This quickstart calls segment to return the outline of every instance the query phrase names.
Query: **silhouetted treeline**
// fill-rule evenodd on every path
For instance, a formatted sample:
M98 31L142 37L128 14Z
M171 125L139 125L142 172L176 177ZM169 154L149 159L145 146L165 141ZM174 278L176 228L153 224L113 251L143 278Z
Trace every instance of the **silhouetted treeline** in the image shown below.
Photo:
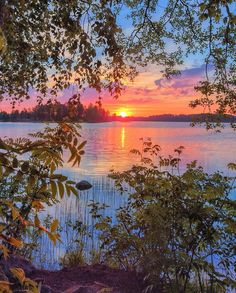
M236 121L236 117L231 115L225 115L223 116L215 114L211 114L207 113L209 114L187 114L189 115L183 114L177 115L167 114L155 116L150 116L149 119L151 121L163 121L183 122L204 121L215 122L219 121L224 122L234 122Z
M201 121L218 122L222 122L229 123L236 122L236 116L229 115L219 116L221 115L211 114L181 114L177 115L171 114L162 114L160 115L156 115L145 117L127 117L123 118L119 116L113 115L110 119L113 121L149 121L170 122L196 122Z
M104 122L109 120L109 112L103 109L99 103L94 105L95 104L90 104L86 107L81 103L71 104L73 103L62 104L58 102L42 105L37 106L31 110L27 110L25 109L21 111L17 110L13 110L10 114L4 111L0 111L0 120L5 122L10 121L16 122L21 121L34 121L38 122L45 121L61 121L67 118L72 121L76 121L81 122L79 121L90 122Z
M72 98L69 103L63 104L56 102L44 105L39 105L31 110L15 110L10 113L4 111L0 111L0 121L6 122L10 121L15 122L21 121L25 122L30 121L40 122L45 121L61 121L67 118L71 121L80 122L97 122L120 121L148 121L171 122L192 122L203 121L216 122L218 121L231 123L236 121L236 116L228 115L224 115L224 117L213 114L191 114L187 115L183 114L177 115L169 114L155 115L147 117L136 117L132 116L123 118L117 115L109 115L109 112L102 108L101 104L98 103L85 106L80 102L75 102Z

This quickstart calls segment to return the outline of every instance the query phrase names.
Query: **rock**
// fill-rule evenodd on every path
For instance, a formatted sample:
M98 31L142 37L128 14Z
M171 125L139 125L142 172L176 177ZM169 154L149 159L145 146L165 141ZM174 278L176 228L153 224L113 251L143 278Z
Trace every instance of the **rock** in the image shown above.
M92 188L92 186L88 181L84 180L81 181L76 184L76 188L79 190L84 191L82 190L87 190L91 188Z

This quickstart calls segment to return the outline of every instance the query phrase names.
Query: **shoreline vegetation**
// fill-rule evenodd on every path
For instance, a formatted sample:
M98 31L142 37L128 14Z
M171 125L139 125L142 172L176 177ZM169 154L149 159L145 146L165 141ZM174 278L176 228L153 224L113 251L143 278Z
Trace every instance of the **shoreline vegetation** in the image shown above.
M235 177L229 177L220 172L208 173L194 161L186 165L185 172L180 172L181 155L184 149L183 145L176 148L172 155L164 156L160 154L160 147L150 139L142 140L141 149L132 149L131 153L137 157L138 162L125 171L111 171L109 178L113 180L115 191L128 197L125 204L116 209L113 216L105 214L107 204L91 201L88 205L93 222L91 228L96 231L98 238L98 247L89 252L91 257L87 261L83 237L92 237L89 227L80 221L72 222L75 248L68 249L60 261L61 271L55 271L28 269L28 265L23 267L19 262L9 260L20 255L24 258L32 259L34 249L38 247L37 236L46 235L55 244L62 239L59 219L46 220L39 217L45 206L54 204L66 196L79 196L77 184L65 175L57 173L58 167L62 166L62 159L65 151L70 151L71 157L67 162L77 166L84 152L85 141L81 142L77 126L63 122L53 129L49 127L32 135L30 139L15 140L7 139L2 140L0 146L3 152L2 178L0 182L0 201L2 205L2 218L5 225L1 235L4 240L2 249L5 254L0 263L0 284L6 288L5 293L25 291L29 292L54 293L96 293L100 292L123 293L163 292L204 293L224 293L236 287L234 266L235 262L235 200L230 196L235 188ZM228 168L236 171L236 164L230 163ZM3 260L8 256L8 265ZM7 149L9 154L3 151Z
M141 117L132 116L124 117L116 116L114 115L105 120L96 120L92 121L84 120L79 119L74 121L74 122L82 124L85 123L99 123L122 122L176 122L180 122L187 123L185 122L200 124L206 121L207 116L208 117L207 122L214 123L218 122L227 124L236 123L236 116L227 115L227 117L222 118L218 121L218 116L213 114L186 114L188 115L182 114L175 115L173 114L160 114L162 115L157 115L145 117L139 116ZM43 120L23 119L0 119L0 123L55 123L60 121L54 120Z
M23 122L52 122L39 131L14 137L14 123L6 136L0 137L0 293L221 293L236 292L236 199L236 166L233 143L218 139L212 140L212 148L208 154L214 167L218 160L227 166L230 172L204 170L196 159L182 166L181 155L185 147L181 145L168 154L163 154L159 145L150 138L138 140L142 147L137 148L132 136L124 131L118 134L109 130L110 136L98 136L95 130L92 134L95 139L88 144L97 153L88 157L85 164L94 160L97 170L102 166L97 156L104 153L111 146L116 154L112 138L122 143L118 150L124 152L127 138L133 141L129 161L133 165L120 172L118 163L108 175L113 183L114 191L124 196L124 202L108 214L105 200L86 202L79 201L82 189L74 175L85 153L86 142L81 134L81 127L77 122L95 123L113 121L128 121L190 122L192 126L204 124L206 130L215 129L217 133L227 122L236 131L236 0L174 0L160 1L156 0L134 1L89 0L15 1L0 0L0 117L0 121ZM58 253L56 245L68 238L73 245L66 250L60 261L61 271L36 270L26 259L34 261L34 253L45 236ZM47 207L55 207L59 203L63 204L72 195L82 209L87 205L92 225L88 225L75 216L71 222L74 237L68 237L68 230L59 225L62 218L59 209L53 218L44 217ZM139 110L151 115L150 108L156 105L155 113L171 112L174 106L186 104L192 109L205 114L177 115L166 114L146 117L126 117L128 113L135 113ZM122 112L110 113L102 107L102 96L125 102ZM202 144L188 136L191 157L206 147L207 139ZM88 263L86 257L86 240L92 238L97 242L89 252L91 256ZM81 97L95 96L99 99L93 104L82 105ZM220 145L225 155L221 160L215 150L215 143ZM36 106L30 103L31 109L23 109L22 103L33 100ZM180 142L185 133L178 131L176 141ZM12 114L5 111L10 102L12 106ZM67 168L75 168L73 172L64 172L65 163ZM173 135L167 131L168 143ZM104 148L99 146L98 141L104 141ZM228 163L228 152L233 161ZM122 160L122 156L117 155L117 161ZM137 161L132 159L131 155L136 155ZM14 107L21 104L20 111ZM139 135L139 126L134 131ZM52 256L47 248L46 255ZM90 227L97 235L90 233ZM1 124L0 131L6 126Z
M100 103L92 104L85 106L81 103L72 106L70 103L62 104L57 102L52 104L38 105L31 110L24 109L20 111L18 110L12 110L11 114L0 109L0 122L58 122L68 120L81 123L85 122L89 123L112 122L130 122L134 121L155 122L182 122L199 123L203 122L216 123L236 123L236 116L225 114L223 115L210 113L188 114L163 114L144 117L140 116L130 116L124 117L114 114L111 115L108 111L104 109Z

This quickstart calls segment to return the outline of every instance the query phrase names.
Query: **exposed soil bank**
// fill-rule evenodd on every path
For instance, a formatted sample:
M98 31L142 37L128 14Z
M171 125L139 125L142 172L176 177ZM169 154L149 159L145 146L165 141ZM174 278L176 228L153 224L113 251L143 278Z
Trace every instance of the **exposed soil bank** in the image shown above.
M55 271L37 270L33 272L29 275L32 279L41 280L43 281L43 284L47 285L52 288L55 293L64 292L68 293L81 292L97 292L103 289L102 293L103 292L130 293L134 292L135 293L141 292L144 287L143 281L142 277L133 272L128 272L109 268L103 265L96 265L92 266L88 266L78 267L67 269L63 269L59 271ZM89 288L89 291L85 291L85 289L85 287ZM83 290L78 291L79 288L84 288Z
M41 284L41 293L95 293L99 292L103 293L107 292L114 293L141 293L145 287L142 276L134 272L119 270L110 268L104 265L90 265L79 267L67 268L57 271L38 270L29 262L18 256L12 256L6 261L0 261L0 279L2 279L4 275L10 282L11 276L8 268L17 267L24 269L26 276L36 281Z

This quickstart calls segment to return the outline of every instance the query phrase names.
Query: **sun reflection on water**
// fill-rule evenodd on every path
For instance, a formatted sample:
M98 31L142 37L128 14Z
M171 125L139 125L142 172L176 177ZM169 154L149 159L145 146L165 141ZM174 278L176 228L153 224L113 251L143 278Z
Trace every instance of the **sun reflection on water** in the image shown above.
M126 134L125 131L125 127L122 127L121 132L121 145L122 149L125 148L125 138Z

